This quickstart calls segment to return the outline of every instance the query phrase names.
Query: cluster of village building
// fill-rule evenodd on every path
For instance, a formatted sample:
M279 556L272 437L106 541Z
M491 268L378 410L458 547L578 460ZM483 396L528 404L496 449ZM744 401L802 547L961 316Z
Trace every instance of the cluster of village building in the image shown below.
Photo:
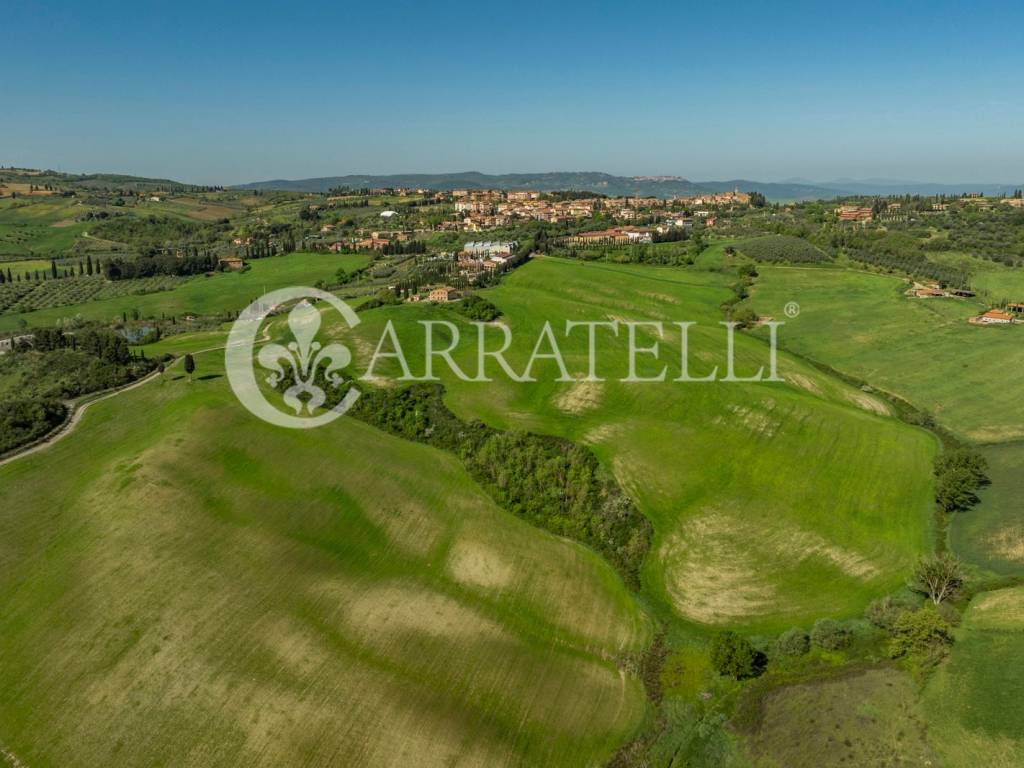
M683 211L693 210L695 215L709 218L713 222L712 209L722 206L745 206L750 204L750 195L736 190L729 192L663 199L651 197L582 198L562 200L552 199L538 191L458 190L450 193L455 209L452 220L442 224L444 228L462 231L477 232L509 225L516 220L534 220L557 223L589 218L600 212L613 219L624 222L655 219L662 220L680 219Z

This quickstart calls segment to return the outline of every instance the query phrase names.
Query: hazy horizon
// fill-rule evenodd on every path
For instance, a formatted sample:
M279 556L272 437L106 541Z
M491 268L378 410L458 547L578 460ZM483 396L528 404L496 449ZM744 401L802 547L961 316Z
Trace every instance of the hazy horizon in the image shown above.
M613 173L597 168L556 169L552 170L517 170L489 171L474 169L429 171L415 170L404 170L383 172L359 171L326 172L309 175L286 175L238 180L227 182L212 180L197 180L171 175L141 172L119 168L64 168L45 163L37 164L3 160L0 166L40 170L48 170L75 175L108 174L158 179L205 186L233 186L272 181L299 181L310 179L356 176L377 176L454 175L472 173L494 176L513 174L522 175L538 175L554 173L604 173L623 178L676 177L692 182L719 182L740 180L770 184L833 185L844 183L900 186L904 185L983 186L1021 186L1024 180L988 179L971 180L959 179L940 180L925 178L845 177L841 176L811 179L793 176L769 178L757 178L749 174L726 176L721 174L703 177L678 173Z
M616 175L678 175L692 180L886 178L938 183L1017 183L1024 178L1024 149L1017 135L1024 118L1017 82L1024 58L1024 6L944 3L866 4L837 24L834 10L807 2L781 7L739 3L723 8L697 4L647 4L612 13L583 4L497 6L486 14L462 0L441 6L399 2L381 6L313 2L282 10L265 1L238 8L190 2L144 9L106 2L83 6L60 0L47 4L24 3L5 10L7 60L32 63L4 81L5 120L0 126L3 162L73 171L114 172L227 185L279 178L296 179L346 174L447 173L462 167L495 174L564 168L604 171Z

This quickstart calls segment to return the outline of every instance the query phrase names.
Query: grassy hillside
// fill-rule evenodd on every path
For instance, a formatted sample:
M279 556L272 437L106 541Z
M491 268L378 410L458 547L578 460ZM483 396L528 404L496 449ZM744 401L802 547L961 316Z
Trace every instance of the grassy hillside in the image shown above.
M931 723L932 740L947 768L973 768L981 764L989 768L1016 768L1024 763L1024 715L1020 706L1020 692L1024 686L1024 666L1019 662L1024 655L1024 586L984 594L975 600L966 614L949 662L939 670L929 683L924 695L925 709Z
M981 303L947 299L911 300L902 295L906 285L902 279L853 271L765 266L753 292L752 305L760 313L784 319L780 310L789 301L799 302L801 312L798 318L789 319L780 338L787 349L823 362L898 395L933 413L941 424L969 439L984 443L1024 438L1024 413L1017 390L1006 375L1024 364L1024 328L984 328L967 325L967 318L985 308Z
M692 383L629 384L611 380L625 374L628 363L625 332L616 340L599 330L603 354L599 373L610 379L602 383L558 383L553 361L538 362L535 384L510 384L492 365L493 384L458 382L441 364L437 372L449 387L448 404L464 419L481 418L499 428L516 427L556 434L590 445L654 523L657 537L644 574L646 591L673 615L704 626L730 626L775 631L825 615L844 616L859 613L871 598L901 584L917 555L928 547L931 504L930 465L935 448L932 437L888 417L883 403L785 356L779 365L790 384ZM490 294L516 335L506 358L521 371L546 320L552 320L571 373L586 373L587 336L580 330L564 342L565 320L651 319L699 321L691 337L693 375L705 375L715 363L724 366L726 342L719 305L728 295L728 276L690 270L579 263L544 258L521 268ZM352 345L365 363L387 319L395 320L414 371L422 371L420 319L459 319L449 307L406 306L368 311ZM767 347L757 339L737 338L738 374L749 375L767 362ZM679 373L679 332L669 331L662 343L670 378ZM459 363L475 371L475 353L471 344ZM649 357L641 359L639 373L649 375L658 367ZM653 343L650 333L640 332L639 345Z
M222 375L220 351L198 356L198 378L192 385L174 368L165 377L91 408L76 432L46 451L0 468L0 749L30 766L187 765L561 766L598 764L637 727L645 706L641 684L613 661L636 652L650 639L650 627L609 567L587 550L534 529L496 508L450 455L387 436L348 418L315 432L278 430L252 417L236 403Z
M288 255L250 261L251 269L244 272L228 272L188 279L175 289L142 295L131 295L22 313L0 315L0 331L18 329L21 319L33 326L52 326L63 318L81 317L101 321L111 321L121 317L122 313L137 309L143 318L178 315L190 312L203 315L239 310L265 292L279 288L296 285L313 285L316 281L332 279L338 268L355 269L366 264L366 255L295 253Z
M74 217L84 209L75 206L75 199L53 196L44 198L9 198L0 199L0 258L12 256L24 256L34 253L61 253L68 250L88 227L88 222L76 222Z

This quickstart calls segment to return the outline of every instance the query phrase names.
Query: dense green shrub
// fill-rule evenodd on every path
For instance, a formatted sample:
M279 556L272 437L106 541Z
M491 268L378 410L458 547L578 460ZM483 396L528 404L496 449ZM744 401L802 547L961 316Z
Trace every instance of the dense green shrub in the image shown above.
M890 654L893 658L914 657L918 659L931 660L943 654L948 646L952 644L953 638L950 625L934 606L927 606L921 610L901 614L896 620L892 629L892 638L890 642Z
M462 315L473 321L488 322L496 320L502 313L493 303L476 294L471 294L455 305L455 309Z
M936 501L947 512L965 511L978 502L977 490L988 482L986 460L978 453L969 449L962 448L941 454L936 461L934 470L936 478Z
M741 265L737 269L738 275L742 278L755 278L759 276L755 265L751 263L746 263ZM726 248L727 252L731 249Z
M775 643L775 650L778 655L792 657L800 656L808 652L810 648L810 636L805 630L798 628L792 628L779 636Z
M738 328L749 328L754 326L758 322L759 317L753 309L749 307L743 307L732 314L731 320L736 323Z
M726 631L718 634L713 638L711 646L711 661L714 668L721 675L741 679L757 676L763 672L767 661L763 653L757 651L747 639L732 631Z
M43 399L37 400L19 398L0 400L0 456L16 447L37 439L54 429L66 418L66 407L59 401L52 399Z
M912 612L918 608L917 603L909 597L886 596L871 602L865 611L865 616L874 626L890 632L898 617L905 613Z
M850 644L851 636L849 629L833 619L819 619L813 626L810 636L813 645L824 650L839 650Z

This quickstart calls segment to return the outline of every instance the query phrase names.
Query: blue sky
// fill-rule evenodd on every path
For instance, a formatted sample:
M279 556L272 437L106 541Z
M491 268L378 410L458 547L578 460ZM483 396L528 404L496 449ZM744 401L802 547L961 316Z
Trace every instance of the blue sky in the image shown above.
M365 2L133 3L6 0L0 14L5 65L0 85L0 163L163 176L199 183L233 183L270 178L394 172L596 170L620 174L678 174L694 180L877 177L953 182L1024 182L1024 3L909 2L905 3L705 3Z

